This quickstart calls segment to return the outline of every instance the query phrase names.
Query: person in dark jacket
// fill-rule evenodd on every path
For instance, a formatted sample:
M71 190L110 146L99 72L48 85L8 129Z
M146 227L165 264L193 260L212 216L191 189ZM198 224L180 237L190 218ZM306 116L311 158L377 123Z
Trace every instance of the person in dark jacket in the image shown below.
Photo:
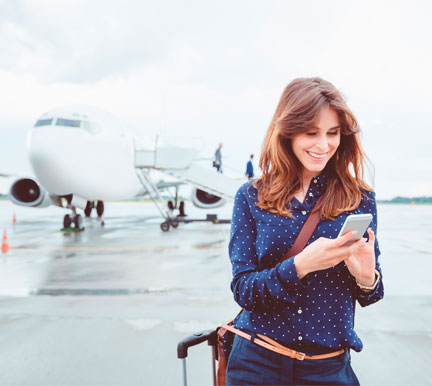
M217 172L222 173L222 157L221 150L223 146L222 142L221 144L220 142L219 145L215 152L214 156L213 165L216 168Z
M245 173L249 180L253 179L254 177L254 170L252 160L253 162L254 155L252 154L250 155L250 159L247 163L246 168L246 173Z
M227 364L226 385L359 385L358 380L351 366L350 350L361 351L364 345L354 328L355 308L357 303L363 307L373 304L383 298L384 292L380 265L378 261L380 251L377 239L377 209L374 190L363 180L364 153L360 141L360 129L357 121L341 94L331 83L320 78L299 78L292 81L284 90L265 138L260 159L261 176L240 186L234 201L229 252L233 275L231 286L235 300L243 310L234 320L233 326L252 337L248 340L236 333ZM369 213L374 217L363 238L348 246L344 244L352 234L338 235L347 215ZM314 208L320 211L320 220L304 249L296 255L281 261L293 244L308 216ZM267 342L276 350L263 347Z

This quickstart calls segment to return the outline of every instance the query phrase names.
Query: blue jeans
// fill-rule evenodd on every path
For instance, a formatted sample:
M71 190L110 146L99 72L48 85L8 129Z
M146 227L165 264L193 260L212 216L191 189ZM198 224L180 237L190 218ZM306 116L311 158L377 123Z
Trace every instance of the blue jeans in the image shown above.
M243 338L236 335L234 339L233 347L228 359L227 368L226 386L243 385L359 385L359 382L350 364L350 355L348 351L338 356L330 358L318 360L307 360L301 361L287 357L266 349Z

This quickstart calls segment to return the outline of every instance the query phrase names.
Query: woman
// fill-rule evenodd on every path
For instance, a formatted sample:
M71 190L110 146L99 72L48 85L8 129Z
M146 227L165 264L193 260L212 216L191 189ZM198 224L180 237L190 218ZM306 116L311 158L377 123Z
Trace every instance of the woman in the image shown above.
M375 194L363 179L364 154L359 141L360 130L357 121L339 92L331 83L319 78L299 78L289 83L282 95L264 141L260 162L262 177L242 185L235 198L229 249L233 272L231 287L236 301L243 309L234 322L234 327L248 333L254 338L259 334L266 336L279 344L299 352L294 359L266 349L238 335L235 336L227 367L227 385L252 384L359 384L350 364L350 349L361 352L362 342L354 330L355 300L365 307L383 298L383 287L378 259L380 252L375 236L377 225ZM349 246L343 246L352 234L337 237L346 216L357 213L372 213L373 219L365 237ZM280 263L280 260L291 247L319 198L320 221L302 252ZM302 352L313 359L303 359Z

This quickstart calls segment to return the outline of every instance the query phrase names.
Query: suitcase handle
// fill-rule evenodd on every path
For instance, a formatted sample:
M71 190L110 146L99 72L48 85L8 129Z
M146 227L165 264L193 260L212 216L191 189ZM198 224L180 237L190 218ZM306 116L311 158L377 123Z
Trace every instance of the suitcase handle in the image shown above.
M208 340L208 344L214 346L216 343L217 334L217 330L208 330L197 332L192 335L185 338L178 343L177 350L177 355L180 360L187 357L188 348L194 346Z

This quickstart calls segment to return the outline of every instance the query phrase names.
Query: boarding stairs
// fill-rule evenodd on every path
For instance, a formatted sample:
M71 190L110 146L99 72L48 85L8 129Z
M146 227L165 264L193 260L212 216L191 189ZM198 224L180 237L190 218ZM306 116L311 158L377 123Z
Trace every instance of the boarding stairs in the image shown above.
M195 160L198 155L199 151L193 148L170 146L160 146L153 150L135 148L135 167L139 178L144 188L158 209L161 214L168 222L172 221L171 213L163 210L160 205L161 199L157 186L154 184L149 175L150 170L157 170L182 181L208 193L222 198L229 201L233 200L236 192L240 184L238 180L226 176L218 172L213 168L206 168L196 163Z
M239 181L216 172L215 168L207 168L195 163L194 160L198 154L197 149L174 147L162 147L155 150L147 150L135 149L135 168L139 170L146 170L153 169L161 171L168 175L175 177L200 189L212 194L232 201L239 186Z

